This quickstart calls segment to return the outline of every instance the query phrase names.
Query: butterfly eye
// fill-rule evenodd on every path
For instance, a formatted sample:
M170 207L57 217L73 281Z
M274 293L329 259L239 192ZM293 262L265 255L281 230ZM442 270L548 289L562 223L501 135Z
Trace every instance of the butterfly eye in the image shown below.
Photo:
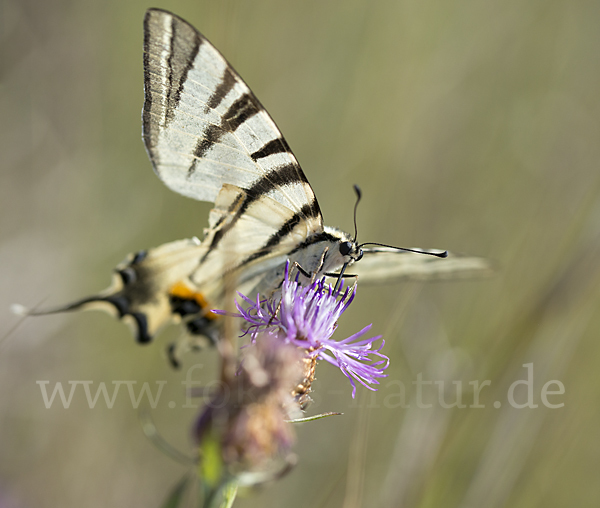
M339 249L341 256L345 256L349 255L352 250L352 243L350 242L344 242L340 244Z

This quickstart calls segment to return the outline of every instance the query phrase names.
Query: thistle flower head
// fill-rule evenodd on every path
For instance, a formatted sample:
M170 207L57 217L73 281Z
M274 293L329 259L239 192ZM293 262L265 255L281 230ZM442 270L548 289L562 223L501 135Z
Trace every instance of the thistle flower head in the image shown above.
M245 350L244 358L235 377L222 384L207 403L196 423L194 433L201 448L205 448L211 440L218 443L222 463L227 466L229 472L237 475L260 471L277 470L284 466L295 438L291 424L286 420L296 415L290 414L294 407L290 388L301 374L301 355L296 348L271 336L266 336Z
M356 394L356 381L371 390L376 390L371 385L378 384L378 378L385 377L384 371L389 364L389 359L380 352L384 341L376 348L374 344L381 336L364 338L372 325L366 327L342 341L336 341L331 338L337 327L338 320L354 299L356 287L348 288L342 293L343 288L335 294L333 288L322 279L304 287L297 279L290 278L289 261L287 262L280 296L272 299L261 299L260 294L253 300L239 293L242 303L235 302L240 315L249 324L246 331L255 342L259 334L267 332L306 351L308 355L328 362L338 367L349 380L353 388L352 397Z

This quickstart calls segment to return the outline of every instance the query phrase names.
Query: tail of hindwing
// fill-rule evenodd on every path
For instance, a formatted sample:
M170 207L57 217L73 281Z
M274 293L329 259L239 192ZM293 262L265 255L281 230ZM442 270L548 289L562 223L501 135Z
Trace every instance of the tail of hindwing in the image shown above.
M210 298L198 291L189 280L189 276L198 266L204 248L197 238L168 243L151 250L138 252L131 255L115 269L111 286L97 295L90 296L62 306L40 310L36 309L21 311L27 315L42 315L81 310L104 310L126 322L132 329L137 341L141 343L149 343L163 327L171 323L183 322L188 333L195 336L206 336L211 342L216 340L216 315L211 312ZM172 364L177 364L175 357L170 354Z

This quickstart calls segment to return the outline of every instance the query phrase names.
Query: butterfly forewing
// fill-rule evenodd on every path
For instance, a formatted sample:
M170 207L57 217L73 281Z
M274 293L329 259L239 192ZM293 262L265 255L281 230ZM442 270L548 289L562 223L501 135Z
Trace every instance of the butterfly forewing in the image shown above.
M155 8L146 12L144 49L145 99L143 114L143 137L155 171L167 186L178 193L200 200L214 202L224 184L232 184L246 191L247 206L266 195L290 209L289 220L293 216L318 218L322 225L321 213L313 192L296 159L273 121L248 87L217 50L194 27L175 15Z

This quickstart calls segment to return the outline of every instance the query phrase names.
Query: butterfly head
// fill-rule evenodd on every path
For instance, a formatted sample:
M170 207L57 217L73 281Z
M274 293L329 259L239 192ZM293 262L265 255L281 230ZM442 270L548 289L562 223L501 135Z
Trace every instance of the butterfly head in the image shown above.
M345 262L348 263L358 261L363 257L363 252L361 247L354 240L350 241L347 240L340 243L339 248L340 255L344 258Z
M323 267L325 272L338 278L335 291L339 288L345 270L356 262L361 260L363 256L363 251L361 246L356 242L355 238L351 237L348 233L332 228L325 226L325 233L331 241L328 247L328 253L325 257L325 262Z

